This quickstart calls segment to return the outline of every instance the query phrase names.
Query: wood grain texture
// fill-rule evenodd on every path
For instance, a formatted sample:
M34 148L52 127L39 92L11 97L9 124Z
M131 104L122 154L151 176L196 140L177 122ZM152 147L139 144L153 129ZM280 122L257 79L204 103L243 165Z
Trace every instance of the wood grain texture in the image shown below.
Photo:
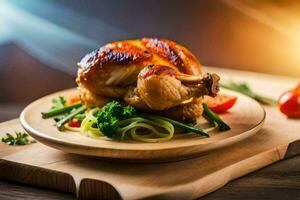
M279 113L276 108L266 107L267 113L266 123L263 129L257 134L245 140L233 145L215 151L197 158L176 162L157 164L139 164L110 162L64 153L40 144L39 143L20 148L10 147L1 145L7 154L2 154L2 160L8 161L21 166L26 165L38 170L41 168L56 172L69 174L72 176L77 189L76 194L85 193L91 196L81 196L81 198L88 198L92 196L98 198L107 197L105 192L112 192L109 197L113 197L117 198L118 195L125 199L132 199L136 198L149 199L194 199L214 191L225 185L230 181L280 160L285 157L287 149L293 149L289 144L296 144L300 137L300 123L296 120L289 120ZM280 187L279 179L275 183L273 175L273 183L264 180L258 177L257 185L262 186L270 183L269 189L265 191L271 191L273 187L292 192L297 188ZM280 78L268 85L283 91L292 85L293 81L287 81ZM263 76L264 80L259 79L256 83L253 79L258 79L259 75L254 74L253 76L250 75L243 79L258 84L258 90L265 91L266 83L268 77ZM7 123L3 124L0 129L1 134L9 130L21 129L17 121ZM238 190L232 189L230 193L223 192L224 197L231 199L237 194ZM240 188L241 193L245 194L247 184L252 185L246 181ZM255 188L255 184L253 184L252 194L247 195L250 197L254 196L255 191L262 192L260 188ZM90 182L88 181L84 187L81 183L85 180L96 180ZM296 178L292 180L297 182L297 170L294 174ZM293 150L291 155L296 155L298 151ZM215 197L208 195L203 198L208 198L212 199ZM11 179L18 180L19 176L15 176ZM94 194L96 187L100 193ZM260 81L265 81L264 84L259 84ZM40 176L48 175L41 173ZM221 197L216 194L216 198ZM102 183L106 183L104 187Z
M5 160L0 160L0 168L1 170L0 175L1 179L6 180L14 180L15 177L18 177L18 182L22 183L33 184L38 186L52 189L69 193L76 193L76 186L72 176L66 173L54 171L55 170L50 170L43 168L34 168L29 165L19 165L18 163Z
M47 200L54 200L52 199L59 200L73 200L75 199L75 195L66 193L67 192L60 192L53 190L46 189L39 187L35 187L23 184L1 180L0 183L0 199L3 200L42 200L40 199Z
M300 155L292 158L278 162L260 170L238 179L231 182L222 188L205 196L200 199L202 200L213 200L224 199L251 200L255 199L274 200L281 200L300 199Z
M246 200L260 199L269 200L284 200L299 199L300 197L300 155L292 158L275 163L269 166L230 182L220 189L198 199L201 200L221 200L225 199ZM27 185L4 181L0 181L0 199L5 200L25 200L23 199L38 200L42 199L45 200L76 200L75 194L62 193Z

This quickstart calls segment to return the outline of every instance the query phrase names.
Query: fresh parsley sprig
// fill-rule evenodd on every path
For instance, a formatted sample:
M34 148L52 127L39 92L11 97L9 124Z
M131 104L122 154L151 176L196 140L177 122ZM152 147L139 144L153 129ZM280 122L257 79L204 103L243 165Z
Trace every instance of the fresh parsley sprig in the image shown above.
M52 105L51 110L56 109L62 108L64 107L66 103L66 99L64 97L60 96L57 98L52 99Z
M230 81L226 83L221 83L220 86L226 89L232 90L243 94L252 98L263 104L268 105L277 105L277 104L276 100L272 99L272 98L261 95L256 93L250 88L246 82L236 82Z
M9 145L25 145L37 142L33 140L31 140L28 138L28 134L24 132L15 132L16 136L15 137L12 135L8 133L3 137L2 138L2 142L3 142Z

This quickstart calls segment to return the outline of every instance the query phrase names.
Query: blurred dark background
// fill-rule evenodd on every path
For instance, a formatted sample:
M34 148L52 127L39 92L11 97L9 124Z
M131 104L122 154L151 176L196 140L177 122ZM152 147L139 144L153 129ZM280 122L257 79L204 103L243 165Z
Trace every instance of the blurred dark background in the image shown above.
M171 39L183 44L196 54L203 65L237 69L289 76L300 77L300 1L268 0L205 0L199 1L135 0L56 0L28 0L24 1L12 0L0 0L0 121L16 117L24 106L31 101L54 91L75 86L76 64L85 54L113 40L147 37L163 37Z

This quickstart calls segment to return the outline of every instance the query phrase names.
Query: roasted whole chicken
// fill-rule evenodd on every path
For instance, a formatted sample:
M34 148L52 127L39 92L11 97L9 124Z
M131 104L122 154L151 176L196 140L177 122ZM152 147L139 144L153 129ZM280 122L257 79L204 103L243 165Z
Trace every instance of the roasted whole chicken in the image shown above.
M150 38L144 38L140 40L127 40L110 43L91 53L86 55L78 64L78 75L76 80L80 90L82 101L88 106L102 106L113 99L117 99L131 105L137 109L149 112L156 112L178 120L193 121L202 114L202 100L204 95L215 96L219 89L219 76L215 74L202 74L200 64L196 57L188 50L184 47L172 41L166 39Z

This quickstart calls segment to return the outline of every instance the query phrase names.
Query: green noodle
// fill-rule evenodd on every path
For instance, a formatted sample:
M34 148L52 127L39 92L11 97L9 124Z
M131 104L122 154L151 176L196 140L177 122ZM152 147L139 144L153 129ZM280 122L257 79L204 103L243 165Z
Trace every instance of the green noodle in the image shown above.
M168 141L174 137L174 131L175 133L174 127L170 122L160 119L154 119L150 120L142 117L134 117L124 120L120 121L119 128L117 132L121 140L126 140L124 139L130 138L137 141L148 142L148 143ZM105 138L105 135L101 133L101 132L96 126L97 122L97 118L95 115L102 109L94 108L87 112L85 117L81 124L80 128L76 128L65 125L68 130L73 131L79 132L83 135L88 137L97 138ZM215 127L207 129L210 131L214 129Z
M173 138L174 134L174 126L170 123L166 121L158 119L154 119L153 121L140 117L136 117L121 121L121 126L126 125L118 130L118 131L121 135L121 140L123 140L124 139L126 134L130 133L132 139L140 141L149 142L154 142L167 141ZM145 131L143 131L143 135L138 134L137 131L139 129L146 129L150 131L150 133L146 134L145 135ZM168 133L164 133L159 131L154 127L160 127L166 130L167 132Z
M95 137L102 137L104 136L100 131L98 128L94 128L93 125L97 123L97 119L94 115L98 110L99 112L99 108L94 108L87 113L85 118L84 119L81 123L80 129L80 133L86 136Z

